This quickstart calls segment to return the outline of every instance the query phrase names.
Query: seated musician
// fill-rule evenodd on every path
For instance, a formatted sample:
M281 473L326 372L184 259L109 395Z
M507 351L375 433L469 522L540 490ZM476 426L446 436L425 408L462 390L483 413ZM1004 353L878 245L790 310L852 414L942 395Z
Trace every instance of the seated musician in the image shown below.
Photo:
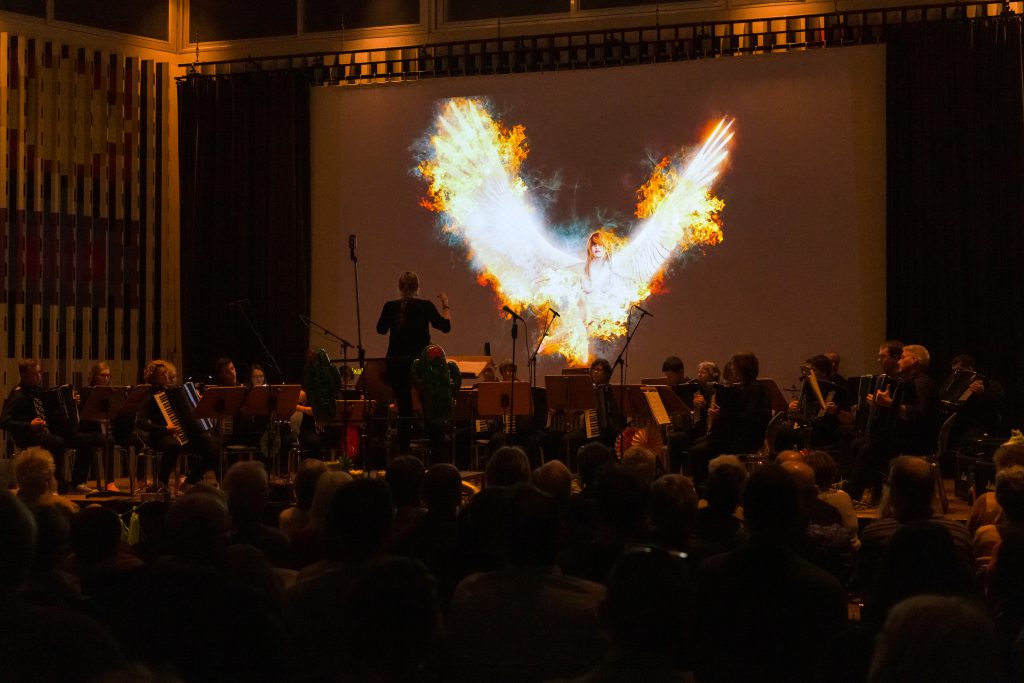
M841 386L845 385L846 379L840 372L841 357L837 351L829 351L824 354L830 364L830 370L827 377L828 381Z
M694 397L699 395L699 384L686 377L684 363L679 357L672 356L665 359L662 365L662 372L666 380L666 385L673 389L692 412L684 414L674 413L670 415L671 423L668 430L668 448L671 472L679 472L682 467L684 457L693 436L693 417L692 406Z
M490 421L491 430L488 435L481 435L477 437L490 439L487 452L488 458L499 448L507 445L521 446L534 463L539 463L540 459L538 450L542 438L538 431L535 420L533 415L520 414L510 416L504 415L496 420ZM519 368L509 359L505 359L498 365L499 381L506 382L518 381L517 372ZM517 405L516 413L520 412Z
M816 355L806 360L807 367L814 375L826 404L821 407L806 375L801 377L803 385L799 399L791 401L788 406L792 422L779 432L776 441L776 451L794 448L834 449L838 444L837 432L840 426L852 424L853 415L850 409L850 400L843 386L835 384L829 379L833 367L826 355Z
M1003 387L999 381L978 375L974 358L964 353L954 357L951 366L951 373L973 373L975 376L960 399L954 407L957 414L948 442L948 450L953 450L959 446L968 444L986 435L993 436L1003 436L1006 430L1003 421L1007 398Z
M105 487L97 474L97 484L101 489L115 493L120 491L113 479L113 445L128 445L133 435L133 416L115 416L110 424L82 419L78 430L83 434L88 434L101 440L104 453L104 470L106 478ZM89 388L110 386L112 374L109 365L104 362L99 362L91 367L87 382Z
M41 446L52 454L57 466L56 473L60 492L92 493L96 491L85 484L92 459L92 449L97 447L93 438L78 432L64 433L53 433L49 428L43 400L42 373L40 362L36 359L24 359L18 363L19 381L6 400L0 419L0 427L6 430L19 448L23 449L35 446ZM70 483L64 480L64 459L68 447L79 449L72 471Z
M266 385L265 372L261 365L255 363L251 364L249 384L250 387L258 386L262 386Z
M707 474L707 464L712 458L724 453L749 453L761 450L767 426L771 416L771 397L766 387L758 382L759 362L753 352L741 352L733 355L728 364L736 383L730 386L721 386L716 390L717 404L709 404L707 408L709 426L706 436L696 440L690 450L690 462L691 474L697 482L703 482Z
M218 436L220 440L220 447L237 446L253 447L258 445L260 433L255 433L255 427L253 418L239 414L225 417L215 422L218 433L210 436ZM213 386L224 387L236 387L242 385L238 380L237 370L232 360L226 357L221 357L215 363L214 367ZM263 419L264 427L267 420Z
M684 362L678 357L672 356L665 359L662 365L662 371L666 379L666 385L673 387L691 381L685 375Z
M198 466L190 458L185 480L186 485L198 484L206 471L216 468L219 457L219 449L208 433L190 429L188 425L181 426L168 423L157 401L157 394L166 391L177 379L176 367L167 360L156 359L149 362L144 371L144 379L151 387L151 395L141 402L136 417L136 430L149 447L162 453L159 476L161 483L166 486L180 456L184 452L198 457ZM178 439L184 429L187 434L188 444L182 445ZM191 416L179 415L180 420L191 420Z
M880 494L880 486L888 461L897 455L934 455L939 424L938 385L926 373L930 360L930 355L925 347L918 345L905 345L896 366L900 382L896 387L877 391L868 396L868 402L875 404L876 418L872 431L854 443L854 457L850 477L845 488L855 502L861 500L866 489L872 489L873 494Z

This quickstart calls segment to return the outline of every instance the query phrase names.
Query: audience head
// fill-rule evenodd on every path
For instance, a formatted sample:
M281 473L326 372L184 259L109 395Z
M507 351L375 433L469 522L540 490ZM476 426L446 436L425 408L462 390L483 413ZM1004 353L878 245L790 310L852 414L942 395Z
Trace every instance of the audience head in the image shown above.
M834 459L826 451L812 451L804 455L804 462L814 470L816 483L820 492L826 492L830 490L834 483L838 474L839 470L838 466Z
M432 511L455 511L460 506L462 495L462 481L460 473L456 467L447 463L439 463L434 465L426 472L423 482L423 499L426 507Z
M805 459L803 455L800 451L794 450L783 450L778 453L774 459L775 464L781 465L787 462L795 461L796 462L801 462Z
M420 459L410 455L404 455L392 458L386 473L385 480L390 488L394 504L397 508L416 507L421 504L424 473L424 465Z
M693 620L693 592L684 555L649 546L637 546L626 550L614 566L608 578L606 598L600 608L602 620L617 646L626 650L665 656L670 654L686 641L686 637Z
M327 559L363 562L383 553L391 539L394 525L393 501L387 484L381 479L357 479L337 490L330 508L323 531L324 550Z
M607 466L599 475L596 483L598 516L601 527L606 530L617 532L631 538L639 538L644 536L647 530L647 508L650 487L633 472L619 464L614 463Z
M815 471L807 464L799 460L790 460L780 465L787 474L792 478L798 489L802 497L806 500L815 499L819 492L816 484Z
M970 590L972 578L969 569L960 559L951 535L947 529L936 523L927 521L917 521L900 525L887 545L875 576L867 578L872 582L868 587L869 598L866 605L874 619L880 622L891 607L909 597L925 594L942 594L946 595L965 594Z
M768 464L754 470L746 482L743 493L744 519L750 534L752 542L768 545L785 545L792 541L801 524L802 512L800 492L793 478L780 465Z
M708 477L705 482L704 487L705 497L710 509L732 513L741 502L743 490L747 477L747 472L742 462L735 455L723 455L712 459L708 466Z
M1018 525L1024 523L1024 467L1018 466L1012 466L998 471L996 475L995 490L995 497L1008 521L1012 524Z
M601 468L613 461L613 452L609 447L598 441L592 441L581 446L577 453L577 457L579 465L580 485L582 489L587 489L593 485Z
M902 522L927 519L933 515L932 500L934 492L934 476L931 470L931 466L925 459L915 456L897 456L891 463L889 475L889 508L893 517Z
M230 519L227 507L222 499L207 493L194 493L190 492L171 505L166 514L165 527L169 544L174 555L183 560L199 564L213 564L218 561L227 545L230 528Z
M1011 440L999 446L993 455L993 462L997 471L1001 469L1013 466L1024 466L1024 441L1019 442L1012 439Z
M36 548L32 568L33 573L44 573L58 568L67 558L70 552L70 525L68 516L57 507L53 505L37 505L30 508L36 522Z
M440 647L443 635L441 614L437 594L437 583L428 570L417 560L401 557L385 557L371 562L356 580L345 602L345 613L340 640L349 658L354 680L393 681L420 681L420 668Z
M352 481L352 477L347 472L339 471L326 471L317 481L310 510L310 516L309 527L323 530L330 509L337 491L342 487Z
M564 463L559 460L551 460L535 470L532 477L532 483L539 489L552 496L559 507L564 506L570 498L572 487L572 475Z
M503 528L506 553L509 564L518 566L544 566L554 564L559 547L560 529L558 508L554 498L531 484L519 484L511 489L504 511L502 528Z
M749 351L745 351L734 354L731 359L732 367L735 381L739 382L740 384L747 385L757 379L759 372L759 363L755 354Z
M239 526L261 522L269 497L269 479L263 464L257 461L241 461L232 465L224 476L223 489L228 494L228 507L234 523Z
M691 478L678 474L671 474L660 477L651 485L649 506L654 538L660 545L680 550L685 549L693 533L698 506L698 497Z
M1000 680L1000 663L999 640L995 626L982 609L964 598L932 595L922 595L903 601L891 610L877 641L868 679L872 683L987 683Z
M294 487L296 498L296 506L302 510L309 510L312 504L317 484L321 476L329 470L323 461L313 458L307 458L300 463L294 479Z
M41 447L31 447L19 453L14 462L15 479L19 488L18 494L19 498L29 504L35 503L44 494L55 492L56 488L55 474L56 469L52 453Z
M28 577L35 553L36 535L36 522L28 508L9 491L0 488L0 602L4 602L18 592Z
M622 466L636 474L636 476L649 485L654 481L657 471L657 461L654 452L644 446L634 445L627 449L622 457Z
M96 506L90 506L75 515L71 521L71 547L76 557L81 561L88 563L95 563L116 558L121 541L122 533L122 522L114 511Z
M486 466L485 475L485 486L490 487L498 486L510 487L516 484L529 482L531 477L531 470L529 460L525 452L521 448L513 446L505 446L496 450L490 458Z

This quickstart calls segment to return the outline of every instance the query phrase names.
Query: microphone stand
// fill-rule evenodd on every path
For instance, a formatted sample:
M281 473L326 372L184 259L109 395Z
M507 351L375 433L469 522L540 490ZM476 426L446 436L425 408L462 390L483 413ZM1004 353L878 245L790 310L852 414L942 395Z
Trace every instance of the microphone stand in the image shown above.
M543 341L548 335L548 331L553 323L555 317L553 314L547 322L543 332L537 339L537 344L528 362L529 367L531 387L536 386L536 378L537 356Z
M515 384L516 350L516 341L518 337L518 317L513 315L512 320L511 336L512 342L512 363L513 371L511 379L509 380L510 386L510 393L508 419L503 427L503 433L510 434L512 425L512 421L514 414Z
M356 253L356 235L350 234L349 241L350 259L353 265L355 301L357 324L357 357L361 376L365 369L365 350L362 343L358 261ZM360 438L360 457L366 477L369 477L369 464L366 457L365 446L365 438ZM364 384L363 399L363 419L367 421L369 412L369 403ZM346 423L346 434L348 425Z
M252 319L251 311L247 311L245 305L238 305L236 308L244 319L250 330L257 340L268 363L268 370L273 369L277 376L279 382L283 382L284 378L283 373L273 355L270 351ZM248 302L250 309L252 304Z
M347 353L348 349L354 347L351 343L313 320L307 316L300 314L300 319L310 330L314 327L320 330L324 336L339 343L342 355L342 388L344 391L348 370L348 357ZM347 457L348 425L348 420L346 419L342 435L342 443L343 451Z
M620 380L619 384L620 388L619 396L620 402L624 394L624 390L626 367L624 357L627 352L633 337L638 329L644 318L649 314L642 309L639 309L641 314L631 332L629 329L629 322L627 318L627 331L626 340L612 367L614 369L618 365L620 373ZM622 459L625 444L623 439L619 439L619 458Z

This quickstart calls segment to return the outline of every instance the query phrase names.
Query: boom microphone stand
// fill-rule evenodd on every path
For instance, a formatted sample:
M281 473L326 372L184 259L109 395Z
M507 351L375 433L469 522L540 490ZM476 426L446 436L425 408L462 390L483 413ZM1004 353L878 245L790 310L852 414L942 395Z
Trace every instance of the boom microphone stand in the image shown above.
M359 283L358 259L356 253L357 239L355 234L350 234L348 240L351 261L353 266L355 301L357 324L357 353L360 375L365 371L365 350L362 344ZM365 429L360 440L360 458L367 477L369 476L369 465L365 448L366 436ZM369 400L364 386L363 397L363 414L364 418L369 415Z
M552 315L548 321L541 335L538 337L536 346L528 362L531 387L536 386L537 357L539 353L539 349L542 344L544 339L548 336L548 332L555 318L560 316L558 312L549 308Z
M614 363L612 367L614 369L618 365L620 372L620 380L619 384L620 388L619 397L620 401L623 400L625 379L625 366L624 357L627 352L633 337L638 329L644 318L648 316L653 317L649 312L639 306L632 306L642 314L631 331L629 329L627 320L627 334L625 343ZM625 444L623 439L619 439L619 457L621 460Z

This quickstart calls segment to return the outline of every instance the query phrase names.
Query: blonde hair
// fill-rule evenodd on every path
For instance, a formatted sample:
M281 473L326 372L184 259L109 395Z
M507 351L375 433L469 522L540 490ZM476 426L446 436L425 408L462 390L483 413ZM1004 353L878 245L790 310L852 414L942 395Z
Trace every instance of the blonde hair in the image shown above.
M177 371L174 365L168 361L160 359L154 359L147 364L144 371L144 382L151 383L161 369L165 370L168 376L177 375Z
M930 355L927 349L920 345L907 345L903 347L903 352L911 355L916 358L921 369L927 369L930 363Z
M19 497L33 499L52 490L56 469L54 458L50 452L44 448L38 446L27 449L18 454L14 462L15 479L20 490Z
M596 244L602 246L605 251L604 261L609 261L611 257L611 252L615 245L615 242L610 232L599 230L591 234L587 242L585 272L588 277L590 276L590 268L594 258L591 251L591 247Z

